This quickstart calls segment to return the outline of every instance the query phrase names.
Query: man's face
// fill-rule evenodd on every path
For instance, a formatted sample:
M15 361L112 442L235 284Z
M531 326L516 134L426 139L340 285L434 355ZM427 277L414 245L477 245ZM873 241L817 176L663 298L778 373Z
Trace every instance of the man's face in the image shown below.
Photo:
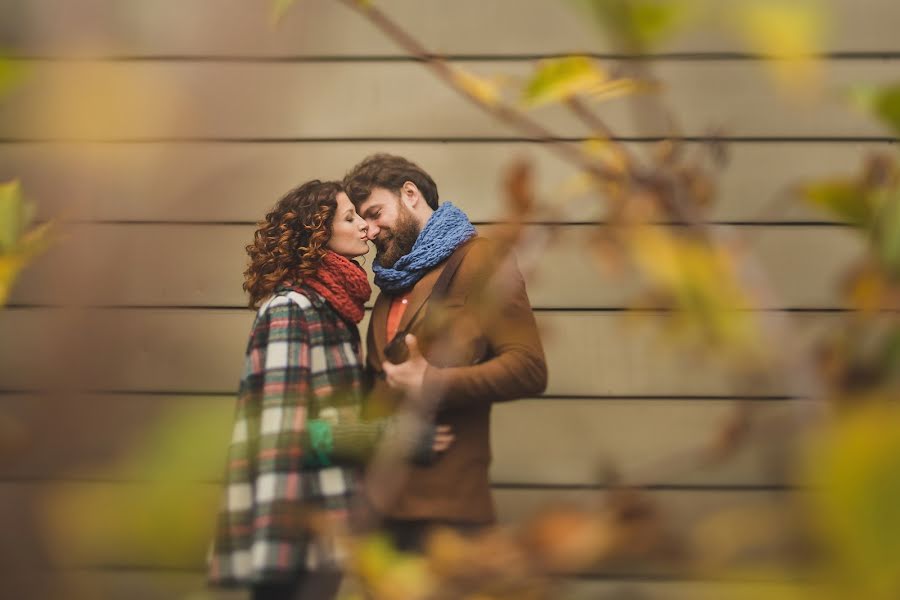
M403 256L410 252L420 232L416 221L407 207L403 205L398 194L383 188L375 188L367 199L359 205L358 212L368 224L368 237L375 245L377 252L375 260L382 266L391 267Z

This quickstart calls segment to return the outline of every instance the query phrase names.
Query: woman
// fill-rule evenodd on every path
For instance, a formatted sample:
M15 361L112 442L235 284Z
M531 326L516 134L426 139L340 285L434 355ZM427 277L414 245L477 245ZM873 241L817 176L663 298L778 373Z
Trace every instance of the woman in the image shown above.
M363 377L358 326L371 291L364 270L352 259L368 252L367 227L338 183L313 180L289 192L266 217L247 249L250 259L244 282L251 308L257 309L246 354L229 454L223 505L218 520L209 573L212 584L252 586L254 599L296 598L332 598L339 587L340 550L321 524L345 521L352 496L358 485L361 465L386 431L394 431L392 421L360 422ZM424 450L443 451L453 439L446 427L428 432Z

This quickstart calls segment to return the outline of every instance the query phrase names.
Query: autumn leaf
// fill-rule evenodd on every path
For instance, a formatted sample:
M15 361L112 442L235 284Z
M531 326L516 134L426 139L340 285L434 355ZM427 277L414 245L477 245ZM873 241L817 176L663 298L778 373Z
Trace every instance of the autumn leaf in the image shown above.
M647 50L663 42L690 23L698 13L698 8L702 3L697 0L573 0L575 4L590 13L601 27L617 38L628 47L640 51Z
M736 25L738 30L753 50L765 56L769 68L780 83L793 91L805 92L818 86L821 79L821 64L816 58L822 51L827 28L824 7L819 0L794 0L787 2L780 0L754 0L732 4L735 12L731 19Z
M271 18L273 25L278 25L298 0L273 0L271 11Z
M585 141L583 144L584 151L603 165L607 169L623 174L627 171L628 165L628 159L620 145L607 139L596 138Z
M608 79L607 73L587 57L579 56L572 56L559 59L543 61L539 63L537 71L528 83L523 91L522 100L527 106L535 106L552 102L559 101L594 88L605 83Z
M631 233L628 240L635 265L655 292L662 294L670 300L676 310L674 324L685 326L685 330L715 346L723 346L737 351L741 354L761 352L759 333L750 311L742 310L752 305L752 299L741 286L736 271L735 259L727 249L708 244L704 241L671 233L659 227L644 226Z
M452 68L452 75L454 82L470 96L482 104L492 108L500 102L500 90L498 85L489 79L480 76L458 67Z
M23 199L18 181L13 181L0 185L0 306L4 305L11 291L14 282L21 271L29 261L46 249L49 244L51 227L49 222L29 230L28 227L34 217L34 206Z
M874 226L874 238L879 258L891 274L895 276L900 276L900 190L895 188L884 194L881 198L882 199Z
M26 70L20 61L16 61L8 58L0 58L0 96L5 94L21 82L24 76Z
M798 189L800 196L813 206L824 210L841 220L847 223L862 227L866 227L872 222L873 216L868 196L868 192L858 181L845 178L815 182L800 186Z
M900 83L881 87L868 85L852 87L848 93L851 102L854 106L875 117L884 123L896 134L900 134Z
M900 562L896 559L900 552L900 409L892 402L874 402L867 407L840 419L828 433L815 444L806 462L806 469L817 492L806 496L814 508L815 521L836 561L834 567L841 571L836 574L860 598L885 600L900 597Z

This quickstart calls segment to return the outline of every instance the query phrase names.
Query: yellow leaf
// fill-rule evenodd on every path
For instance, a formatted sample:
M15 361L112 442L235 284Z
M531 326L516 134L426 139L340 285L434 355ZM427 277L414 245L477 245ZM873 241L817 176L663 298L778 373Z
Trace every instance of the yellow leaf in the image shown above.
M883 398L880 402L873 400L867 408L843 417L827 435L823 437L808 458L807 468L818 491L808 496L815 510L813 514L844 577L858 598L885 599L900 597L900 508L900 408L893 404L893 398Z
M587 92L608 83L609 79L608 74L589 58L581 56L572 56L564 58L544 61L540 62L537 71L525 87L522 99L525 104L531 107L552 102L563 100L574 95Z
M584 150L591 156L596 159L605 167L619 173L623 173L627 170L628 163L626 155L620 145L607 139L592 139L584 142Z
M24 77L26 70L21 61L17 61L6 58L0 59L0 96L5 94L19 84Z
M701 12L702 0L574 0L575 4L583 6L610 35L618 39L629 48L638 51L645 51L660 44L688 25Z
M655 290L664 293L671 301L686 325L691 327L696 335L713 344L723 344L733 349L757 353L760 349L760 341L751 312L742 309L751 305L751 300L739 283L733 258L727 250L690 238L670 233L659 227L642 226L632 233L629 240L636 266Z
M273 0L271 11L271 17L273 25L278 25L293 6L297 0Z
M768 66L781 84L794 91L805 91L817 88L821 79L821 66L816 57L821 54L827 29L823 4L817 0L751 0L737 4L734 15L739 30L752 49L768 58Z
M482 104L491 107L496 106L500 101L500 91L498 86L492 81L483 77L474 74L458 67L453 67L452 76L456 84L460 86L466 93Z

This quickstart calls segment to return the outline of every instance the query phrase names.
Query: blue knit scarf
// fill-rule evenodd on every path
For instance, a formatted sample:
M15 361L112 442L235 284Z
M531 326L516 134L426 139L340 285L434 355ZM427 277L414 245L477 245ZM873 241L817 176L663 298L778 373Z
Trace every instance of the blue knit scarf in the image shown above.
M435 266L445 260L461 245L476 235L475 229L465 214L451 203L445 202L432 215L420 233L410 253L398 259L392 268L382 267L377 261L372 264L375 275L375 284L384 292L392 294L408 289L414 285Z

